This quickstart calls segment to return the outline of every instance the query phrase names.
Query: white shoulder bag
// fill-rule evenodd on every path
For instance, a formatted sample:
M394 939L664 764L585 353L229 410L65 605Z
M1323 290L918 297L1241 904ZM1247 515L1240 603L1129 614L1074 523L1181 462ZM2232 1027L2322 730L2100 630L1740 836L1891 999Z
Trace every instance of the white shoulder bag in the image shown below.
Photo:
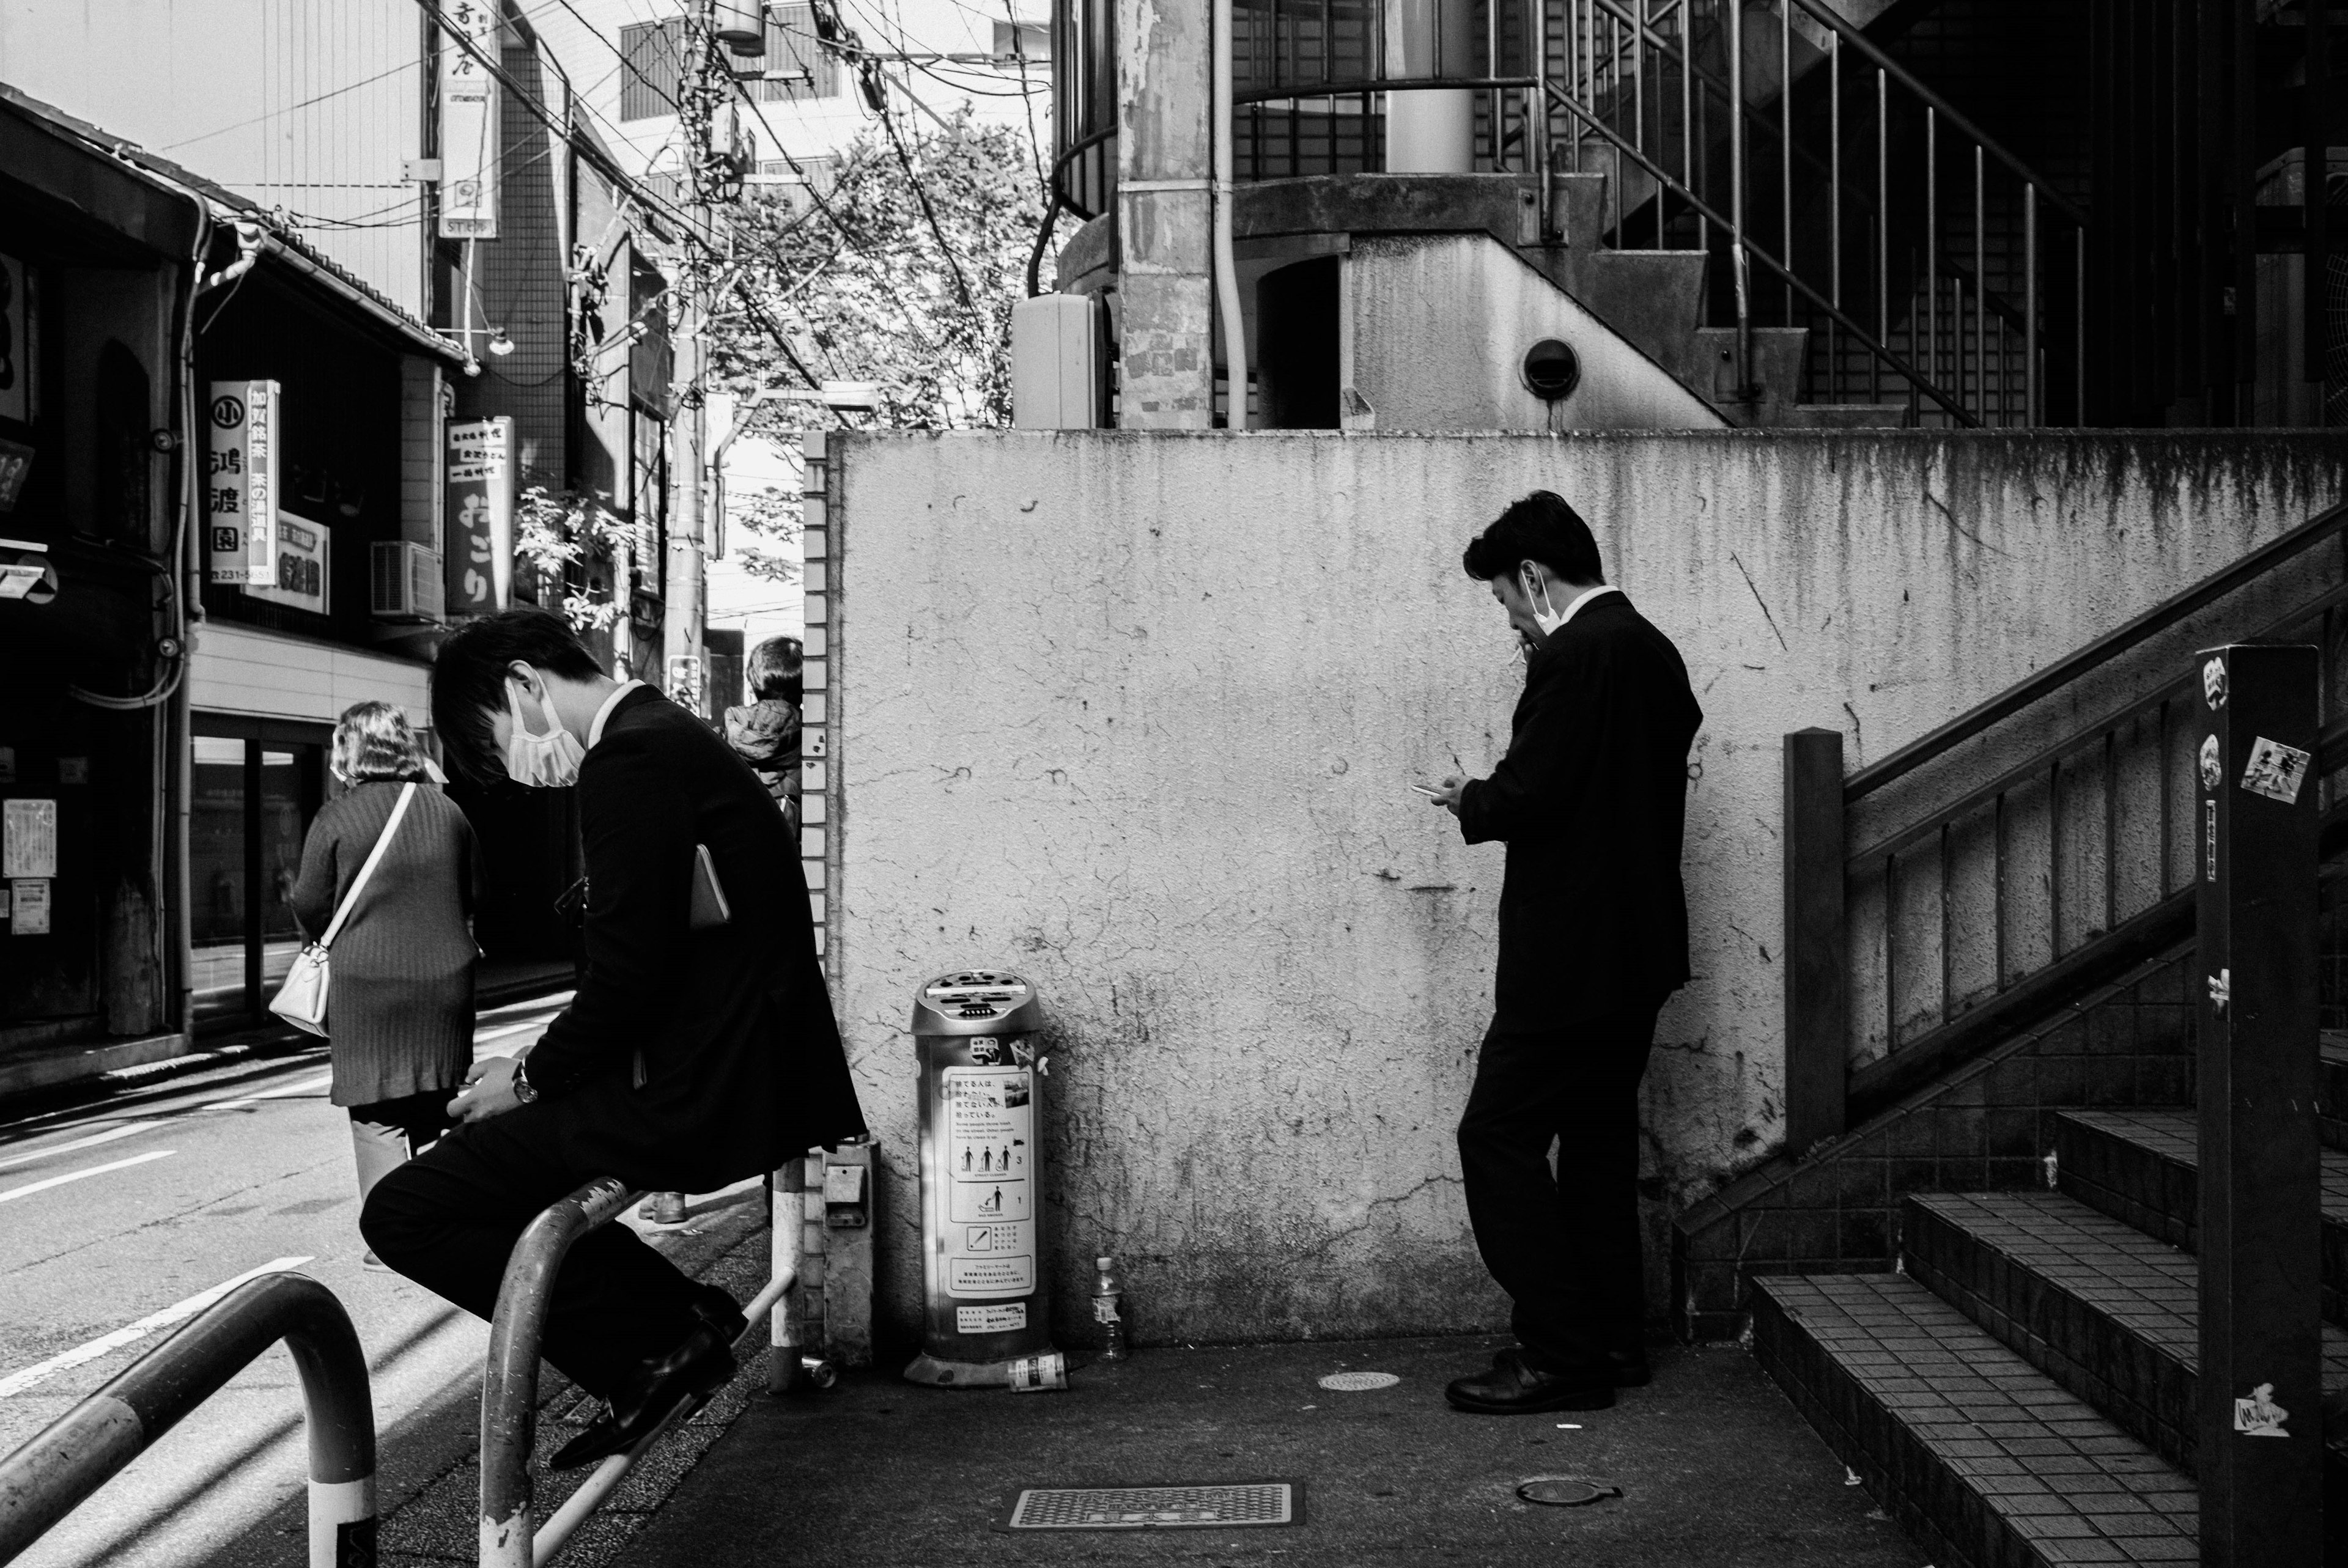
M412 782L405 785L383 831L325 930L315 940L306 944L294 959L283 987L270 1004L270 1010L297 1028L320 1036L326 1034L330 975L328 952L396 832L418 787Z

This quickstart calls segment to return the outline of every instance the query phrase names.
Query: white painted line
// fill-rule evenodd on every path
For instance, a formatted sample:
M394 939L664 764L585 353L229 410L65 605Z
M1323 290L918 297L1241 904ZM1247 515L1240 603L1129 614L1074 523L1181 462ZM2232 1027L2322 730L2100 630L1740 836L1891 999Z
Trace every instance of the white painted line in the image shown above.
M198 1109L217 1110L244 1108L270 1100L304 1095L329 1087L333 1074L329 1072L294 1083L244 1096L207 1102Z
M195 1315L241 1285L262 1275L294 1268L311 1260L309 1255L281 1257L237 1276L117 1330L0 1378L0 1398L8 1397L40 1383L58 1372L87 1362Z
M95 1134L67 1143L0 1159L0 1170L27 1163L53 1155L60 1154L108 1143L161 1126L160 1121L139 1121L121 1124Z
M0 1203L5 1203L46 1190L85 1179L171 1156L176 1151L164 1150L149 1152L128 1159L69 1173L0 1192Z

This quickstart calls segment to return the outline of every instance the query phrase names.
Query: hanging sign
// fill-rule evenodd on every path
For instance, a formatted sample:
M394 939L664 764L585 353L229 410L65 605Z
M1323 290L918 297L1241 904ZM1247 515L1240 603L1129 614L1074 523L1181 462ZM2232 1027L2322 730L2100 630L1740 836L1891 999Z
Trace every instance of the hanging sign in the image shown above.
M277 517L277 556L274 572L267 586L247 584L247 597L283 604L322 615L331 614L331 529L321 524L281 511Z
M206 485L211 581L221 584L271 584L276 579L279 427L279 386L274 381L216 381L211 384L209 419L211 436Z
M455 36L443 39L439 51L438 136L441 157L439 236L452 239L495 240L499 234L499 85L475 51L494 57L500 48L496 5L479 0L457 0L443 7L444 25Z
M445 508L449 543L445 557L446 613L451 616L489 614L510 607L512 600L514 481L512 419L502 418L451 423L448 427Z

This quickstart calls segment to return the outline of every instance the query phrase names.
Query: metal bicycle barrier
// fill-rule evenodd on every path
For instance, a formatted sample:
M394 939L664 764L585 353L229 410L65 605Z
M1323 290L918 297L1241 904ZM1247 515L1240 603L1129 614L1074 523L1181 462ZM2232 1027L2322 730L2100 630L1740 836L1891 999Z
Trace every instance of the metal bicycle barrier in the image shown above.
M535 1523L535 1483L532 1472L540 1348L550 1295L564 1257L580 1237L614 1219L642 1196L613 1178L592 1182L541 1213L516 1245L503 1278L492 1326L481 1397L479 1560L484 1568L535 1568L552 1560L641 1457L697 1405L689 1400L628 1450L606 1458L542 1526ZM793 1200L805 1188L804 1160L793 1159L776 1173L770 1280L744 1310L748 1325L733 1347L739 1355L750 1342L762 1317L770 1314L776 1392L785 1391L798 1377L798 1332L786 1299L798 1281L801 1242L801 1204Z
M22 1447L0 1460L0 1563L10 1562L278 1340L285 1341L301 1379L309 1443L309 1563L313 1568L374 1568L377 1556L375 1491L376 1434L366 1361L349 1317L331 1290L303 1274L282 1272L257 1276L222 1297Z

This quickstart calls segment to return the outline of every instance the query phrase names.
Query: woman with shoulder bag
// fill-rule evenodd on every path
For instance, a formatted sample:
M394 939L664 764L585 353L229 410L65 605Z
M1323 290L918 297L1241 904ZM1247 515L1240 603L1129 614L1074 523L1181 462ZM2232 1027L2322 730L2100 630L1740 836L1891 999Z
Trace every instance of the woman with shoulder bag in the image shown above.
M472 1054L476 944L469 927L480 882L479 845L462 811L426 780L427 764L403 712L389 703L368 701L344 712L333 739L333 770L347 792L323 808L310 827L292 907L304 931L321 937L333 927L325 1032L331 1047L331 1103L349 1109L361 1204L378 1180L450 1128L446 1107L463 1084Z

